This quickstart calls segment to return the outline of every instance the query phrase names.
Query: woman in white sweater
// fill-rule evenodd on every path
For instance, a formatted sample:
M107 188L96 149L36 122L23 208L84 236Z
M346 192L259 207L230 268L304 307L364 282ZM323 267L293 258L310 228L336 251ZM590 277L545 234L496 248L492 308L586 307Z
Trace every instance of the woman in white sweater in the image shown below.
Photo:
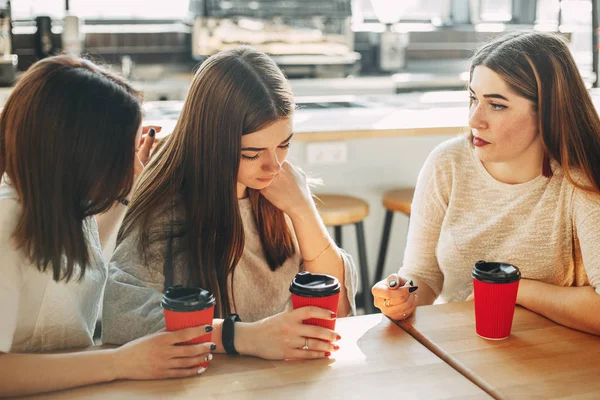
M152 146L153 132L143 138L143 145L138 147L141 135L141 103L137 93L119 78L82 59L60 56L39 61L23 75L7 100L0 117L0 289L0 397L31 394L120 379L145 379L187 376L198 373L198 366L210 352L210 343L183 347L174 345L200 335L206 330L205 326L174 333L162 332L114 350L74 352L70 349L91 346L107 273L102 253L111 255L117 231L127 209L121 202L126 202L134 182L134 175L140 172Z
M538 32L518 32L502 36L483 47L473 58L470 70L470 135L445 142L431 153L418 178L403 266L399 271L374 286L375 305L392 318L402 320L411 315L417 306L431 304L438 298L444 301L464 301L472 296L471 270L478 260L507 262L518 266L522 274L517 300L518 304L566 326L600 335L600 182L600 121L568 48L559 36ZM420 289L409 291L410 281Z

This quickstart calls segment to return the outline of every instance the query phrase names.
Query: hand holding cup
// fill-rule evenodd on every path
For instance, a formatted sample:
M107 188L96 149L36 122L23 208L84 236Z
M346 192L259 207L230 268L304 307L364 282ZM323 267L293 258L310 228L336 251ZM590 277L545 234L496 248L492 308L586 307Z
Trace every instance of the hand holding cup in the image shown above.
M207 369L199 365L212 360L212 351L216 350L216 344L209 342L180 347L180 343L189 341L196 337L203 335L212 330L212 325L202 325L196 327L183 329L175 332L162 331L133 341L113 350L116 379L141 379L145 380L152 379L179 378L197 375L202 373Z
M327 357L340 348L334 342L341 339L340 335L334 331L325 327L306 324L302 321L313 319L335 321L337 316L329 310L314 306L308 306L281 313L253 323L246 324L238 323L236 327L236 347L240 353L259 357L271 360L296 359L313 359Z

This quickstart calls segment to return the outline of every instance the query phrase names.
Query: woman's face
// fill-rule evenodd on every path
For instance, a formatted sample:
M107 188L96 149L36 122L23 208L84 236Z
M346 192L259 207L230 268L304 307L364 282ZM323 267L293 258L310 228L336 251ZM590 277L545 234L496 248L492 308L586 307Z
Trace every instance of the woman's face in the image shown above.
M247 187L258 190L264 189L270 185L273 179L279 172L282 164L286 159L291 140L293 135L292 130L292 117L287 118L283 118L261 130L242 136L241 143L241 156L238 174L238 197L243 197Z
M516 162L521 164L529 158L536 158L544 148L537 127L538 118L532 102L512 91L502 78L495 72L484 66L478 66L474 69L469 89L471 98L469 117L469 125L474 136L473 141L479 159L484 163L507 163Z

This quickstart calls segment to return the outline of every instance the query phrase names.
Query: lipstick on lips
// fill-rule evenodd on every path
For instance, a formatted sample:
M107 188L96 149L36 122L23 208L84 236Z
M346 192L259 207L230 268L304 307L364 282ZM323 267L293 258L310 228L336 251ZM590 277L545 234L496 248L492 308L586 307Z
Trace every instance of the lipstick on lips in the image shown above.
M474 146L479 147L484 147L490 144L492 144L476 136L473 136L473 142Z
M268 178L257 178L258 180L262 182L267 183L272 181L274 177L270 177Z

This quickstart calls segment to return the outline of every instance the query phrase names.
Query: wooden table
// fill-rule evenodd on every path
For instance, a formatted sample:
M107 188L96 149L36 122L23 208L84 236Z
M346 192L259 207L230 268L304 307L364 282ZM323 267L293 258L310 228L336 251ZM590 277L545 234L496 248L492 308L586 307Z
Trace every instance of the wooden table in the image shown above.
M217 355L206 372L201 376L183 379L160 381L123 381L91 386L34 397L41 399L105 399L116 398L139 399L155 399L159 398L204 400L209 399L354 399L391 398L416 399L490 399L487 394L440 359L405 332L380 314L340 319L336 329L342 337L339 350L329 359L306 361L269 361L251 357L232 357Z
M520 306L516 309L511 335L508 339L496 341L482 339L475 334L473 302L466 302L420 307L413 316L398 324L433 352L494 397L500 399L544 399L555 398L600 399L600 337L573 330L557 324Z

